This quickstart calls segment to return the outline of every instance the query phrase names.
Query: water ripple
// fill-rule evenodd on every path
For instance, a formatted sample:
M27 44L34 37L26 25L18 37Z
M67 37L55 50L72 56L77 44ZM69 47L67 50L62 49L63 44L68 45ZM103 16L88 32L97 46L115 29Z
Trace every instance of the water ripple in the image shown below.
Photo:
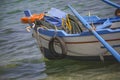
M76 0L0 0L0 42L0 80L23 80L37 80L45 78L47 76L44 71L46 70L45 64L43 61L43 57L38 48L36 44L35 38L34 40L31 35L33 33L27 33L25 29L26 26L29 26L26 24L22 24L20 20L20 18L24 16L24 12L23 11L27 9L30 9L32 13L38 13L43 12L48 10L52 7L58 8L66 12L71 13L71 12L67 6L68 3L73 5L72 6L82 15L88 15L89 10L91 13L91 15L97 15L101 17L107 17L112 16L114 15L110 13L113 13L115 9L110 6L103 3L99 0ZM120 0L111 0L114 1L116 3L120 4ZM61 71L56 68L58 72Z

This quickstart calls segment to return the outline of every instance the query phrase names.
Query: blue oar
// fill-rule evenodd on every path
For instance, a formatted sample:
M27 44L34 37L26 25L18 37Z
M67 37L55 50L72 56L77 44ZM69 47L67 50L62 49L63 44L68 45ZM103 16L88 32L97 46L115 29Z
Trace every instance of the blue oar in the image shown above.
M120 9L120 5L119 5L108 0L101 0L104 2L112 6Z
M92 32L95 37L99 40L110 53L120 62L120 57L119 53L108 44L97 32L93 29L92 28L84 18L73 8L69 5L68 4L69 7L77 18L79 19L79 21L83 23L84 27L85 27L90 31Z

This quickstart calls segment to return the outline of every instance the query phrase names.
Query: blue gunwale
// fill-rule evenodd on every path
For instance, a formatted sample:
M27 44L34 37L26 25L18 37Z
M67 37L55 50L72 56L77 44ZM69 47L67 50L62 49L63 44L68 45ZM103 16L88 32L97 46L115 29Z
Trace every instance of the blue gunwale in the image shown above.
M83 16L83 17L90 25L92 23L97 24L101 24L105 22L105 21L109 19L110 22L120 22L120 17L118 16L107 18L101 18L95 15L93 16Z
M38 29L38 31L41 35L42 34L49 36L52 36L50 37L55 36L56 33L56 36L63 37L71 37L84 36L89 36L94 35L89 31L87 30L80 33L74 34L68 34L63 30L58 30L50 29L48 30L42 28ZM96 31L97 33L101 35L106 34L120 33L120 27L116 29L109 29L111 28L105 29L101 29Z

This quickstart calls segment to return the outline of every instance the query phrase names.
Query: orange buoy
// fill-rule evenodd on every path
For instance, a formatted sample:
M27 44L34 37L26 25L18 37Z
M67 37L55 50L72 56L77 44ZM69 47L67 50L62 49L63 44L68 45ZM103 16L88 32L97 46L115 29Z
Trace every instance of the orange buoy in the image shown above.
M28 17L22 17L21 20L22 23L34 23L36 19L37 20L42 20L43 19L45 14L43 13L39 14L33 14L32 16Z

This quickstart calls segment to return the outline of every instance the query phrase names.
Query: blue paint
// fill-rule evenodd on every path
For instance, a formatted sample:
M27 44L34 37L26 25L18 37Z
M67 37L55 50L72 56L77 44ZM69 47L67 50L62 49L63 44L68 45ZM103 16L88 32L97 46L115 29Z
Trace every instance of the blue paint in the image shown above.
M32 16L32 15L30 10L25 10L24 13L26 17L28 17ZM28 24L31 26L33 26L33 24L31 23Z
M82 32L83 33L73 34L68 34L63 30L58 30L56 31L53 29L46 30L46 29L41 28L37 31L41 34L43 34L49 36L54 36L56 32L57 34L57 36L62 37L75 37L82 36L80 37L87 36L93 36L93 34L87 30ZM115 30L109 29L105 29L97 30L97 33L101 35L106 34L120 33L120 28L119 28Z
M102 25L96 27L96 30L102 29L109 28L112 24L108 18Z
M82 17L90 24L92 23L97 24L101 24L105 22L105 21L109 19L110 22L116 22L120 21L120 17L119 16L111 17L113 18L109 18L105 19L107 18L102 18L102 19L96 16L90 16L92 17L86 16Z
M120 5L119 5L108 0L101 0L104 2L112 6L120 9Z
M120 47L120 43L119 45L113 45L111 46L115 48ZM103 46L101 46L101 48L106 48Z
M84 18L73 8L69 5L68 4L69 7L75 15L79 20L79 21L83 23L84 27L85 27L98 39L110 53L120 62L120 57L119 53L108 44L96 31L92 29L92 28Z
M61 19L57 17L45 16L44 15L44 20L49 23L54 25L58 27L61 27L62 23L62 20Z
M24 13L26 17L30 17L32 15L30 10L25 10Z
M89 23L94 23L100 20L101 19L97 16L83 16L84 19Z
M53 29L46 30L46 29L41 28L37 31L41 34L43 34L49 36L56 36L54 35L61 37L68 35L65 33L67 32L65 32L62 30L57 30L57 31Z

